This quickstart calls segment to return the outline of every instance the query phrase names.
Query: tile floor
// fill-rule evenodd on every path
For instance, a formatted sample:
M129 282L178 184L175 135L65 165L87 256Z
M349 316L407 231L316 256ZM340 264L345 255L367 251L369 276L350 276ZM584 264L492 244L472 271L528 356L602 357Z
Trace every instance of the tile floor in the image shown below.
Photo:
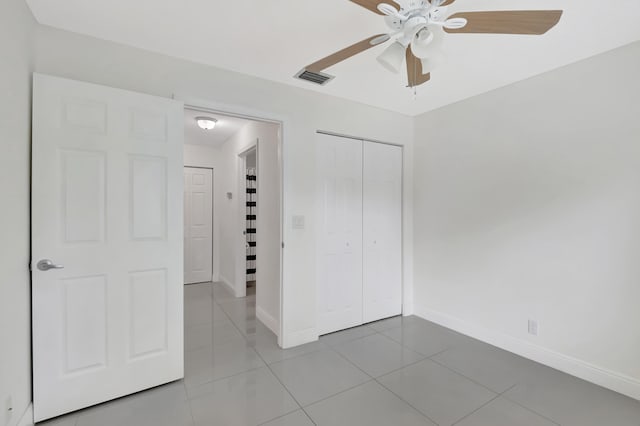
M287 350L278 348L275 335L255 319L255 295L236 300L221 284L209 283L185 287L185 379L44 423L50 426L310 426L314 425L369 426L457 425L462 426L640 426L640 402L631 399L474 340L415 317L394 318L322 337L318 342Z

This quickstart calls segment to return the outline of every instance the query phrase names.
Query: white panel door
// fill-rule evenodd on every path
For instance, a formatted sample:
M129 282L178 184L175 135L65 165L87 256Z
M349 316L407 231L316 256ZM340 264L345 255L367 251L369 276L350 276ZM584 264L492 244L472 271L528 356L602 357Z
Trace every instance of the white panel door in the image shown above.
M318 218L317 275L318 328L320 335L362 324L362 141L326 135L317 134L317 186Z
M39 421L172 381L183 377L183 211L182 205L183 179L182 145L183 133L183 105L178 102L101 86L35 74L34 79L32 197L32 262L33 392L35 420ZM47 259L65 268L48 270L40 262Z
M376 143L364 142L363 176L363 318L365 323L401 314L402 308L402 157L402 147Z
M212 231L213 224L212 207L212 191L213 171L209 169L185 167L184 172L184 200L185 204L184 211L184 284L207 282L212 280L212 256L213 252Z

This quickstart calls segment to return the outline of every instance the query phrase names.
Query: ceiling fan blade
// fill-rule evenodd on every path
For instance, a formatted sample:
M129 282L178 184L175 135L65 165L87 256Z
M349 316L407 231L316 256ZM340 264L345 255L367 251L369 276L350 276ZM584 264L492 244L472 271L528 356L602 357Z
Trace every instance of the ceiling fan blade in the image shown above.
M357 4L375 13L381 15L385 14L377 8L379 4L384 3L389 4L399 10L401 9L401 6L392 0L351 0L352 2Z
M349 58L378 45L382 44L390 39L389 34L379 34L361 41L350 46L305 67L306 70L317 73Z
M440 7L444 6L447 6L455 2L455 0L441 0L441 2L436 5ZM438 1L436 0L430 0L430 3L434 3Z
M408 87L413 87L418 86L425 83L430 80L430 73L423 74L422 69L422 64L421 60L416 57L413 53L409 47L406 54L407 71L408 81Z
M499 11L467 12L457 13L448 18L463 18L468 21L465 27L453 29L444 28L447 33L481 33L504 34L516 34L539 35L546 33L558 23L563 13L563 10L523 10L521 11Z

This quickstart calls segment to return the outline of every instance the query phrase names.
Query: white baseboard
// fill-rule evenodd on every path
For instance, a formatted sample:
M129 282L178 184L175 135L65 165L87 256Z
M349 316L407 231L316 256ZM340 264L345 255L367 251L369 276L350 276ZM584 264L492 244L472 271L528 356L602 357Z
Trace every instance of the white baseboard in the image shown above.
M34 421L33 406L31 402L16 425L17 426L32 426L34 425Z
M419 317L516 354L582 379L636 399L640 401L640 380L632 377L591 364L587 362L505 334L487 329L449 315L416 305L414 314Z
M409 316L414 315L415 310L413 304L411 303L405 303L402 308L402 316Z
M228 280L224 276L220 275L219 280L222 284L224 284L231 293L231 294L235 295L236 294L234 285Z
M314 327L294 332L286 333L282 336L281 342L284 349L286 349L312 342L317 341L319 337L318 333L315 327Z
M256 316L258 320L259 320L277 336L279 335L279 325L277 320L272 316L267 313L262 307L256 306Z

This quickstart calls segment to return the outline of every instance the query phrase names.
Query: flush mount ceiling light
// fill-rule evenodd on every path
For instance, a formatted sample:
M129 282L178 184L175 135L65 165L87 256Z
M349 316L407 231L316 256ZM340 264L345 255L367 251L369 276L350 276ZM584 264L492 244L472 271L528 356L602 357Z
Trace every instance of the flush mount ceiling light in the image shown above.
M209 117L196 117L197 126L204 130L210 130L214 129L218 121L217 119Z
M456 13L451 15L446 9L457 0L349 0L383 17L391 31L387 34L380 34L361 41L305 67L298 75L329 76L321 73L326 69L360 53L391 40L392 44L378 57L378 62L387 69L395 73L399 72L402 64L406 62L407 74L407 85L412 88L425 83L430 80L430 72L446 59L442 44L445 34L509 34L542 35L555 26L559 21L563 12L559 10L533 10L481 11ZM307 78L310 82L315 80Z

